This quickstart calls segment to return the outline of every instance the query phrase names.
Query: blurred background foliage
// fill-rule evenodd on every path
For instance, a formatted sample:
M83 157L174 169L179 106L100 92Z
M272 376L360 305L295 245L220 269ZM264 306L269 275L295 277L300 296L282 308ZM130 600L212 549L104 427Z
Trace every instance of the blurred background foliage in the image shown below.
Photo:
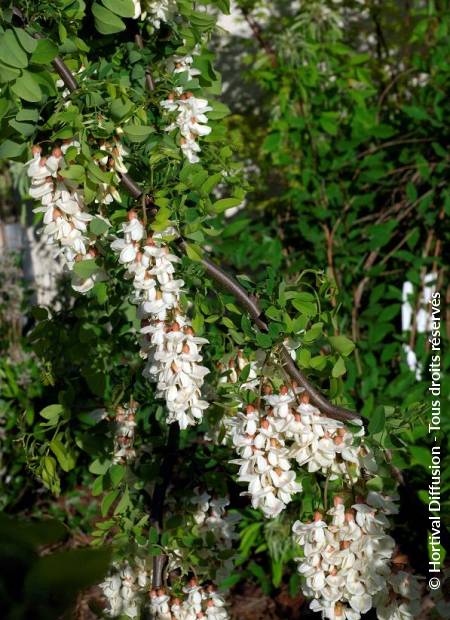
M450 285L448 276L450 196L448 185L450 129L450 14L447 2L435 0L309 0L305 2L236 2L233 13L247 35L219 33L214 41L225 88L222 99L233 112L227 120L229 141L236 161L245 163L241 183L249 192L240 208L227 212L221 235L213 238L214 256L232 271L247 274L276 320L281 286L295 291L302 279L321 287L335 335L346 336L356 344L354 355L344 355L347 374L343 382L338 372L328 387L368 418L370 434L390 455L406 482L395 534L417 571L426 572L427 546L426 493L430 460L427 423L430 347L423 319L427 289L435 285L442 299L442 441L450 442L450 420L446 411L450 389L449 377ZM101 548L92 562L66 548L111 540L129 530L138 540L146 523L139 521L146 502L145 487L154 479L157 463L150 457L141 459L139 472L125 474L127 482L144 492L132 496L106 527L99 526L110 505L100 504L118 486L105 462L113 444L107 414L130 390L141 406L137 423L156 453L165 444L158 423L164 416L141 379L131 323L136 315L120 284L106 283L89 298L70 299L62 282L51 318L46 309L34 308L18 256L1 257L0 274L0 435L0 507L2 511L0 561L4 570L0 590L5 618L56 618L73 603L76 591L99 581L106 570L108 554ZM291 562L296 553L288 543L290 516L267 522L238 496L239 491L227 477L228 490L241 514L239 560L228 585L234 585L241 618L299 617L298 580ZM223 329L232 330L231 345L245 345L247 327L232 313L219 329L213 319L216 301L198 292L197 332L206 324L216 360L231 347ZM186 437L178 460L195 464L192 476L200 481L205 473L211 487L222 488L223 447L192 446ZM10 170L2 170L0 193L3 220L23 219L23 203ZM326 374L323 359L332 354L326 342L321 354L299 353L297 363L320 385ZM450 457L447 444L443 445L442 513L449 527ZM245 612L249 583L261 589L266 606ZM410 283L411 322L402 325L405 281ZM46 518L45 525L12 526L12 518ZM70 583L74 586L50 604L45 595ZM186 264L188 281L198 283L200 275L195 266ZM63 533L49 517L64 523Z

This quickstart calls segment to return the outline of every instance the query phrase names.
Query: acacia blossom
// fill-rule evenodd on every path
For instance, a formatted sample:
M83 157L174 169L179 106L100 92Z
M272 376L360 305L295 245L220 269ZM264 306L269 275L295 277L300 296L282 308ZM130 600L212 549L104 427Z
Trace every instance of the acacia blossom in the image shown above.
M292 499L292 495L302 490L302 486L296 480L296 474L292 469L287 448L283 436L278 427L277 422L284 405L285 390L281 391L278 405L272 400L272 404L261 411L251 404L247 405L245 410L238 413L235 425L231 432L234 446L241 458L230 461L240 466L237 480L248 483L248 491L241 493L245 495L250 495L253 507L261 509L266 517L276 517Z
M378 620L414 620L420 617L422 588L419 578L410 572L400 570L391 573L388 580L388 589L385 589L378 594L375 599L375 603Z
M121 564L113 564L112 571L104 580L100 585L107 602L106 614L111 617L116 617L120 615L124 615L132 619L138 617L143 600L143 594L148 590L150 583L150 574L146 567L145 563L141 558L135 557L132 567L127 560Z
M100 585L107 604L105 611L106 615L110 617L125 616L132 619L141 617L147 606L153 620L196 620L203 617L207 620L228 620L228 614L223 596L219 594L212 583L200 585L195 577L187 581L180 591L174 592L169 588L150 589L151 579L151 570L147 569L145 561L139 557L135 557L131 565L128 561L113 564L111 572Z
M291 500L292 494L301 491L301 486L295 480L293 462L307 467L310 472L320 471L332 479L342 476L352 481L358 478L362 468L372 471L375 465L373 458L362 440L364 433L363 427L354 433L347 429L344 424L321 415L320 411L309 403L309 397L302 389L283 386L278 394L273 394L271 387L265 386L264 408L259 410L250 404L227 424L227 429L240 458L231 462L240 465L238 481L249 482L248 493L251 497L253 507L262 509L266 517L273 517L280 513Z
M226 620L229 618L224 599L217 591L213 585L203 586L199 585L197 580L193 578L182 588L182 594L175 596L171 596L167 594L165 589L153 590L150 593L150 611L154 620L196 620L200 618L205 618L205 620Z
M133 446L135 434L137 402L131 400L130 404L126 404L117 408L115 418L116 429L114 439L113 463L125 464L131 461L137 456Z
M147 361L143 374L146 378L157 383L157 397L165 400L167 408L167 419L169 423L178 422L182 430L201 421L204 411L209 404L201 398L201 388L208 369L202 365L201 347L209 341L196 336L189 321L180 308L180 294L184 284L183 280L175 278L175 264L180 260L169 249L159 235L147 236L143 225L133 209L128 215L128 221L122 224L122 236L115 239L111 244L111 248L118 254L119 260L127 269L126 277L132 281L134 292L133 301L138 304L138 315L141 320L142 347L141 354Z
M170 113L177 112L176 120L166 127L166 131L170 132L176 129L180 131L181 136L180 143L180 147L183 153L190 163L198 163L200 160L198 153L202 150L197 141L198 137L205 136L211 132L211 127L207 126L208 119L205 113L212 110L206 99L196 97L190 92L183 92L181 87L177 87L174 92L169 95L168 99L161 102L161 106Z
M350 507L346 508L343 499L338 496L334 498L334 506L324 514L316 511L313 521L304 523L298 521L293 524L293 533L295 542L303 547L304 557L299 558L298 572L305 578L304 594L312 599L310 607L313 611L321 612L323 617L332 620L357 620L374 605L376 595L386 590L386 586L391 574L390 565L396 542L387 533L390 524L385 514L390 514L392 503L380 501L384 499L375 493L369 493L365 500L361 498Z
M176 11L176 2L173 0L133 0L133 5L135 10L133 18L135 19L148 20L154 28L159 29L161 26L161 22L168 22L174 15Z
M41 232L47 244L56 248L55 257L60 256L69 272L73 270L75 263L94 259L96 255L95 238L88 230L88 226L94 216L86 210L83 192L76 182L60 174L68 167L64 157L70 148L79 154L80 144L75 140L65 140L61 146L54 147L49 156L43 156L41 146L32 147L33 158L28 164L27 173L31 180L29 193L32 198L41 202L41 206L34 209L34 212L42 212L44 226ZM126 153L118 141L114 146L103 142L100 148L106 153L101 160L94 160L97 165L117 172L124 171L123 157ZM97 281L105 277L100 270L85 278L81 278L73 271L72 276L72 286L77 292L85 293L91 289ZM95 202L106 205L113 200L121 200L115 186L100 182ZM114 174L114 183L119 181L117 174Z

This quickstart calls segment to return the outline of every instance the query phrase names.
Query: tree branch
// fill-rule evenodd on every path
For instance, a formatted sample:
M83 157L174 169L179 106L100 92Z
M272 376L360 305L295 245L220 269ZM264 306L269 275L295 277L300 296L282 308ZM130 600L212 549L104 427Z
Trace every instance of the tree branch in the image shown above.
M152 497L150 512L150 522L157 528L159 535L163 527L163 522L165 498L172 474L179 443L179 426L176 424L170 424L168 438L164 457L160 467L159 475L161 479L155 486ZM163 555L153 556L152 587L156 589L162 587L162 574L167 561L167 555Z
M360 415L338 406L332 404L316 387L312 385L302 372L297 368L286 348L282 345L281 350L282 363L290 377L305 389L309 394L311 403L321 409L322 413L331 418L343 421L361 419ZM220 285L234 296L243 309L251 316L256 326L263 331L267 331L268 329L263 313L254 299L250 297L242 286L231 276L207 258L202 258L201 262L207 274ZM52 64L71 93L78 88L78 84L68 68L61 59L56 57ZM142 196L143 192L133 179L127 174L120 174L121 182L124 188L133 198L138 199ZM180 246L184 249L186 245L181 240Z
M251 16L249 12L246 8L240 7L242 13L244 17L252 32L253 36L258 43L261 48L265 51L269 58L272 66L274 69L277 65L277 59L275 51L271 44L267 42L265 38L262 33L262 29L259 23Z

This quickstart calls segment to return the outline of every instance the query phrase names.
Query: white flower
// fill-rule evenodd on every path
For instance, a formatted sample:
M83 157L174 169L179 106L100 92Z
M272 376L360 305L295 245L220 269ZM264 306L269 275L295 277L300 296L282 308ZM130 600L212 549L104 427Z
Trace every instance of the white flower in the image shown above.
M166 131L172 131L178 128L181 135L180 148L191 164L200 161L198 154L201 150L196 138L208 135L212 129L207 125L208 119L205 113L212 110L206 99L197 98L191 93L181 93L176 91L170 95L167 100L161 102L161 106L171 113L177 112L177 116L174 122L167 127Z
M112 241L111 247L119 256L119 262L125 265L127 270L126 277L132 281L134 292L132 299L138 306L138 313L142 326L141 332L142 336L141 356L147 360L143 375L157 384L157 397L165 400L167 409L167 419L169 423L177 422L184 429L201 421L204 411L209 404L201 398L201 390L205 377L209 370L201 364L202 360L201 347L209 341L196 336L187 318L180 313L179 304L181 291L184 284L183 280L175 278L175 265L180 259L171 253L161 237L152 236L146 237L145 230L135 211L131 210L128 215L128 221L121 226L120 236Z
M112 459L113 463L129 463L135 459L136 453L133 447L136 423L136 417L137 403L131 402L117 408L114 421L115 425L114 444L113 458Z
M270 416L265 416L252 405L247 405L245 412L239 412L235 424L232 429L232 437L235 448L241 458L231 461L239 466L238 481L248 483L248 491L242 495L250 495L253 507L261 509L266 517L276 517L291 500L293 495L301 491L302 487L296 480L295 474L292 470L287 450L284 445L284 441L276 427L275 419L279 408L281 415L285 413L286 394L282 393L278 397L272 396L268 397L273 406L269 407Z
M346 509L342 498L337 495L334 499L334 506L325 514L315 513L313 523L296 522L293 527L293 535L295 542L303 547L304 557L299 559L298 571L305 579L304 594L313 599L310 605L311 609L322 612L324 619L345 618L357 620L371 609L373 605L383 604L388 580L391 573L390 564L395 545L394 541L386 532L389 525L385 515L367 501L360 498L356 504ZM383 507L388 506L391 501L371 492L371 503Z

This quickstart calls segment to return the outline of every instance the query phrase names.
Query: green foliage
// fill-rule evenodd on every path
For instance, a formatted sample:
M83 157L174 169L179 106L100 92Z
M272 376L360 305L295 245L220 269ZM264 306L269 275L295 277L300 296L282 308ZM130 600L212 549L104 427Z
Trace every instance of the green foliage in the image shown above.
M6 602L5 618L55 618L72 603L76 591L102 578L109 558L103 545L112 543L116 560L140 552L151 558L164 551L180 555L183 576L193 572L205 579L214 578L218 562L232 557L233 549L218 550L200 535L189 500L195 487L217 496L231 495L233 509L240 515L237 568L222 584L229 587L244 579L256 581L267 595L287 583L292 596L299 590L293 562L300 552L290 544L290 526L296 518L310 518L343 485L306 472L300 474L304 490L278 519L267 521L239 498L230 446L222 445L223 421L236 411L238 401L254 402L258 395L238 384L217 387L220 376L240 350L248 359L273 359L273 385L280 388L279 349L286 342L301 370L335 403L361 412L381 470L368 486L390 492L395 488L388 459L404 473L418 497L424 499L428 472L427 373L419 381L406 363L405 345L412 347L425 371L431 357L426 335L415 324L401 331L402 286L407 279L414 285L413 305L418 311L426 273L433 272L443 296L448 286L448 170L450 70L448 64L450 16L430 3L427 12L418 3L370 2L359 15L361 3L343 2L356 16L346 23L342 5L324 0L301 3L299 10L283 2L273 2L258 39L245 41L245 54L236 60L232 41L219 47L225 59L229 50L241 81L237 94L227 91L220 102L221 79L207 46L215 28L217 10L229 12L228 2L177 2L177 14L159 29L147 20L135 20L132 0L16 2L24 20L13 15L11 2L0 12L0 159L29 161L31 144L57 144L75 138L81 146L68 148L63 176L81 190L94 217L87 230L96 247L95 259L76 261L72 271L81 279L102 275L86 296L76 296L62 287L52 308L34 308L18 347L27 355L18 363L9 351L0 364L5 441L1 465L2 508L13 514L49 514L62 520L70 531L87 536L95 550L75 550L39 557L41 539L19 529L2 550L16 557L17 588ZM165 412L150 383L144 380L136 342L140 324L123 271L108 247L133 207L152 232L174 227L186 243L179 267L186 289L181 302L197 335L207 336L208 399L212 403L202 425L182 432L173 463L171 494L162 527L150 518L153 491L160 481L169 432ZM180 151L180 135L165 130L171 119L160 105L179 86L209 100L211 133L202 139L201 162L189 164ZM231 272L262 309L269 330L259 330L237 306L235 299L205 274L201 262L206 252ZM133 399L139 403L135 447L139 457L134 464L112 463L116 407ZM103 162L116 138L127 148L127 169L149 200L135 202L118 184L115 173ZM169 59L189 52L199 44L193 65L201 74L190 77L168 70ZM64 89L53 63L61 55L79 84L72 94ZM121 194L98 211L98 191L108 185ZM449 508L449 454L444 455L443 509ZM450 382L443 378L441 401L447 406ZM54 608L48 610L48 594L62 591ZM239 2L245 10L257 12L259 2ZM240 370L239 382L248 381L251 365ZM247 83L257 90L248 102L244 96ZM6 351L7 330L1 330L1 349ZM450 356L445 352L442 370L449 370ZM84 574L74 569L77 563L90 566ZM444 421L443 436L450 437L450 424ZM1 523L9 535L11 523Z

